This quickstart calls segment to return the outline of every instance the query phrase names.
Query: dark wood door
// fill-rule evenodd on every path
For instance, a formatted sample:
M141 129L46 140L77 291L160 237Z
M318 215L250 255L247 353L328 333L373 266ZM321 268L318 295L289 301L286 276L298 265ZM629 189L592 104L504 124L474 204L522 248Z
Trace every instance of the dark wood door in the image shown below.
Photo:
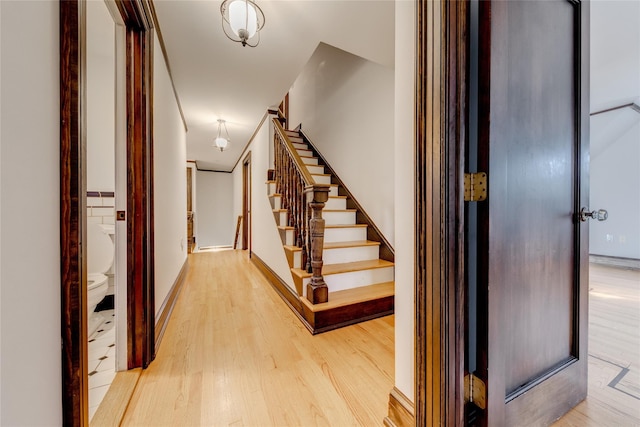
M492 426L547 425L585 398L587 390L587 226L578 221L576 215L582 203L587 207L588 113L588 6L581 2L564 0L530 1L480 1L479 63L478 167L488 173L488 199L478 204L479 357L476 374L487 383L487 408L483 415L484 424Z

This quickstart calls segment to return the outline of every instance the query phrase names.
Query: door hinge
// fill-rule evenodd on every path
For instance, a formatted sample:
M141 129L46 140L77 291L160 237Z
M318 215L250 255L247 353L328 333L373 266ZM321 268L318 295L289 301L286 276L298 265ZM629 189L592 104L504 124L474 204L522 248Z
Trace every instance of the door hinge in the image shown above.
M479 172L475 173L464 173L464 201L484 201L487 196L487 174L484 172Z
M475 404L478 408L482 409L486 409L486 387L484 382L473 374L470 373L465 376L464 380L465 398L465 402L471 402Z

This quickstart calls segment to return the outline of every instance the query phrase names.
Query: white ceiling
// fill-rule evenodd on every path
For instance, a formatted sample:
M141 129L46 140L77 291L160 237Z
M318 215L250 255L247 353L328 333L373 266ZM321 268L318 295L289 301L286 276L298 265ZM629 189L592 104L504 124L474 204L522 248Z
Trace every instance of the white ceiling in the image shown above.
M197 161L199 169L231 171L267 109L278 105L320 42L328 44L389 67L394 65L394 0L256 0L267 19L257 48L244 47L227 39L222 31L220 10L221 0L155 0L154 3L167 52L172 75L188 127L187 142L187 158ZM640 99L640 1L596 0L591 2L591 111L598 111ZM595 148L615 140L621 129L640 119L640 115L630 110L608 113L592 121L592 142ZM217 131L217 118L226 119L231 141L229 148L222 153L211 146Z
M154 3L174 82L188 128L187 139L187 159L196 161L200 169L231 171L263 116L269 107L277 107L320 42L325 43L386 66L394 67L394 0L257 0L265 15L265 25L262 31L260 44L256 48L246 47L228 40L222 31L220 9L221 1L157 0ZM218 118L226 120L231 142L229 148L222 153L211 146L217 132Z

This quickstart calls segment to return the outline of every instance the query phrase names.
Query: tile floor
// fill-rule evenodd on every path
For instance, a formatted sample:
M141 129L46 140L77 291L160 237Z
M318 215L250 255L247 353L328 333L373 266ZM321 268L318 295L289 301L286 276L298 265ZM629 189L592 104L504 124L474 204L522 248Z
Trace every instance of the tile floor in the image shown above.
M114 310L104 310L97 313L103 317L104 321L94 334L89 338L88 349L89 393L89 415L91 420L115 376L115 317Z

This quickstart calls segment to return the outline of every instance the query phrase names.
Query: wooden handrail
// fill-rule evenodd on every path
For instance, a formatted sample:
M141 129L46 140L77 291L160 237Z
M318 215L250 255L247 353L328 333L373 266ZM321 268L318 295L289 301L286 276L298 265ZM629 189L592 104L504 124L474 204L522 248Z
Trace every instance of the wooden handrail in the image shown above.
M284 129L278 120L274 118L273 122L279 136L289 155L293 158L295 166L298 171L302 176L304 180L305 186L313 186L317 184L305 166L297 151L290 140Z
M278 119L274 117L274 159L276 190L282 197L282 207L287 210L288 225L294 228L295 245L301 248L301 267L312 273L311 281L307 286L307 299L314 304L328 302L328 289L322 274L323 262L322 258L324 235L325 221L322 217L322 211L328 198L330 184L317 184L303 162Z

